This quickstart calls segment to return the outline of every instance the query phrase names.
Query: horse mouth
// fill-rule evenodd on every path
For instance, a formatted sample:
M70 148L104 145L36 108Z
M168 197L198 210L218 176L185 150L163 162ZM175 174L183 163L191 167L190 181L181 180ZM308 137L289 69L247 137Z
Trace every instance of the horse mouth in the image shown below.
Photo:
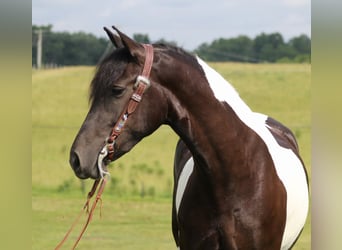
M108 151L106 146L104 146L104 147L100 152L97 159L97 167L99 178L103 178L107 175L109 175L109 172L107 171L107 167L110 162L111 162L109 158L108 157Z
M101 178L98 169L94 167L89 170L87 170L79 168L75 168L74 171L75 175L80 179L86 179L90 178L93 179L99 179Z
M101 161L96 161L92 163L90 162L87 164L81 165L81 161L77 154L76 153L72 153L70 159L70 163L75 174L79 179L89 179L87 178L95 179L99 179L103 178L105 174L108 174L107 169L107 167L110 162L109 160L105 159L101 159Z
M76 176L81 179L86 179L90 178L95 180L104 178L105 176L110 174L108 171L108 165L113 161L114 161L124 155L125 153L126 152L117 150L114 154L112 159L109 158L108 153L108 152L105 147L98 153L96 160L95 161L95 162L88 164L90 165L81 166L79 157L78 157L77 153L72 153L70 159L70 163L73 169Z

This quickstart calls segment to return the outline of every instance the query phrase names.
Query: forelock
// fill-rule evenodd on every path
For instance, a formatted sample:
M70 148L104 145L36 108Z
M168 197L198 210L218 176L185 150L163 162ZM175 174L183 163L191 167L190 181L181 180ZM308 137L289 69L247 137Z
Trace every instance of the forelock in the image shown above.
M103 60L97 67L95 75L91 83L90 89L89 100L91 103L102 96L105 95L105 91L111 86L112 86L114 82L118 80L124 72L127 65L132 59L127 49L116 49Z

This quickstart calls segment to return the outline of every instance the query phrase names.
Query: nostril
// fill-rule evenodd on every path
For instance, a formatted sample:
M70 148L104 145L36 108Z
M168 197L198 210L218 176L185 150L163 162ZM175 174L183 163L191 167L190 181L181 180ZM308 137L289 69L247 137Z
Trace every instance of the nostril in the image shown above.
M70 157L70 161L69 159L70 164L74 170L79 169L80 167L80 160L78 154L75 152L71 152Z

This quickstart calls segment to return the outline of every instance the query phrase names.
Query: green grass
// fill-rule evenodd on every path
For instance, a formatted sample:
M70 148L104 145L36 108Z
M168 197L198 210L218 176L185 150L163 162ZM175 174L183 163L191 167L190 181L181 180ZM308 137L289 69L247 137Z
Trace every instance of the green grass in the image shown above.
M81 192L82 183L74 175L68 163L69 149L88 110L88 88L94 71L94 67L71 67L59 69L32 71L32 188L33 192L32 203L33 218L32 249L52 249L62 237L83 205L85 194ZM177 137L170 128L163 126L140 143L129 153L110 166L111 178L106 188L103 200L102 220L96 215L80 244L80 249L174 249L175 245L172 238L171 227L171 200L173 156ZM282 122L292 129L297 137L303 159L311 177L311 147L310 92L311 72L310 65L292 64L257 64L214 63L210 64L235 86L241 96L254 111L267 114ZM311 222L310 217L294 250L310 249L310 230ZM89 189L92 181L85 181L85 191ZM74 239L79 231L76 229L70 240Z
M175 249L175 244L172 237L171 226L171 204L169 199L160 199L156 200L144 199L126 199L120 198L119 200L112 196L104 194L100 218L100 203L98 206L92 221L79 244L78 249L139 249L143 250L154 249ZM74 195L41 195L33 197L32 201L33 213L33 220L32 249L36 250L45 249L53 249L63 237L80 211L85 201L82 197L78 197ZM87 216L82 217L62 249L70 249L79 234Z

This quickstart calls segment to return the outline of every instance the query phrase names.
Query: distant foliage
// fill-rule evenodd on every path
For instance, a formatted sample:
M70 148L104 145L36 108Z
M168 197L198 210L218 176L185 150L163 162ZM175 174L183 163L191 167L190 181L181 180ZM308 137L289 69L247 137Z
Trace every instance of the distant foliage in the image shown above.
M221 38L215 40L210 44L204 43L199 46L195 51L196 54L208 61L226 61L249 62L311 62L311 40L308 36L303 35L290 39L289 42L285 42L281 34L277 33L267 34L263 33L252 39L246 36L239 36L236 38L225 39Z
M139 34L134 34L133 37L134 40L140 43L144 43L146 44L151 43L151 42L148 35L147 34L143 34L137 33Z
M37 37L36 32L39 28L43 29L43 39L42 60L44 65L68 66L69 65L96 65L106 49L109 40L102 38L98 38L91 34L87 34L83 32L74 33L62 32L52 32L52 25L40 27L34 26L32 28L32 65L36 65L36 54L37 48L36 41Z
M307 35L302 35L292 38L286 43L280 33L267 34L263 33L252 39L243 35L233 38L220 38L213 41L209 44L205 43L201 44L194 52L207 61L215 61L220 62L227 61L260 63L258 62L277 62L281 63L296 62L302 63L311 61L311 40ZM36 65L37 58L37 32L39 29L43 30L43 47L42 60L45 67L76 65L96 65L103 56L111 50L112 46L107 38L97 38L96 36L82 32L73 33L63 32L52 32L52 25L42 26L38 26L32 25L32 66ZM177 46L177 42L173 41L168 41L162 38L153 42L147 34L136 33L132 37L137 41L143 43L162 43Z

